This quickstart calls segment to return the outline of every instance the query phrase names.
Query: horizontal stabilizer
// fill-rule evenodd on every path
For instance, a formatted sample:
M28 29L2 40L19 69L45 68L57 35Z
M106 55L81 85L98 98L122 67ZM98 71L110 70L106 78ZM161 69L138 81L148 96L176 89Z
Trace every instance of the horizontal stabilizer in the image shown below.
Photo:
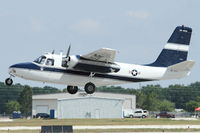
M177 64L167 67L167 69L162 79L175 79L184 77L189 75L192 68L195 63L194 61L184 61L180 63L177 63Z

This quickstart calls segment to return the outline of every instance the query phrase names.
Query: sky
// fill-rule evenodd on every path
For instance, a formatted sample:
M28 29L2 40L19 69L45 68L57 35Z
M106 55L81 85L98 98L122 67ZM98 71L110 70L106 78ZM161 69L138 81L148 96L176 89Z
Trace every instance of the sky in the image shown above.
M0 0L0 74L0 81L3 81L9 77L8 68L10 65L22 62L28 62L32 61L36 58L45 53L54 50L58 53L62 50L65 54L70 43L71 45L71 54L86 54L103 47L115 49L119 51L116 57L116 61L135 64L145 64L152 63L156 59L166 43L176 26L183 25L193 28L193 31L188 59L196 61L196 63L189 77L177 80L159 81L141 83L141 85L154 84L159 84L164 87L173 84L182 84L187 85L194 82L199 81L199 72L200 68L199 64L200 58L200 44L200 19L199 15L200 9L200 0L150 0L152 1L144 0L28 0ZM48 85L54 87L65 88L65 85L47 84L26 80L18 78L14 78L14 83L27 84L31 86L43 86ZM122 87L131 88L139 88L139 83L131 83L133 84L122 85Z

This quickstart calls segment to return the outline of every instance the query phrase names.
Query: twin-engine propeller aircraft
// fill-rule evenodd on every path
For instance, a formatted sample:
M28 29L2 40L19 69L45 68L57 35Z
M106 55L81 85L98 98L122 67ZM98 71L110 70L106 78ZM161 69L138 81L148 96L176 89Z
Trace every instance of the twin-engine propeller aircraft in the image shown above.
M60 54L48 53L41 56L34 61L29 63L21 63L13 65L9 67L9 71L10 77L5 80L6 85L12 85L13 82L12 77L17 76L25 79L37 81L55 83L68 85L67 89L70 94L75 94L78 90L78 86L84 86L86 93L91 94L95 92L95 87L97 86L114 85L135 82L150 81L159 80L174 79L181 78L188 75L195 62L193 61L187 61L187 56L189 48L190 40L192 32L192 28L181 26L176 27L176 28L162 51L156 61L150 64L142 65L129 64L116 62L114 61L115 59L116 51L112 49L107 48L103 48L88 54L84 55L69 55L70 51L70 46L66 56Z

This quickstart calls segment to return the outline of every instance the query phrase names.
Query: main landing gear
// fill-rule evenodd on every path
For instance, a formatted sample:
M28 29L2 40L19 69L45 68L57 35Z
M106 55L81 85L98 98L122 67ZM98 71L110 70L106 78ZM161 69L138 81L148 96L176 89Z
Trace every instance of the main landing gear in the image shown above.
M96 88L94 84L90 82L89 82L85 85L84 89L87 94L93 94L95 92L95 88ZM78 87L76 86L67 86L67 89L68 93L72 94L76 94L78 90Z
M5 84L8 86L10 86L14 83L13 82L12 78L8 78L5 80Z
M76 94L78 90L78 87L76 86L67 86L67 91L71 94Z
M91 82L89 82L85 84L84 89L87 94L93 94L95 91L96 86ZM78 89L78 87L76 86L67 86L67 90L70 94L74 94L77 93ZM95 73L91 72L89 76L92 80L92 77L94 77Z
M93 94L95 91L96 86L91 82L90 82L86 83L86 85L84 87L86 93L89 94ZM93 73L92 71L89 76L91 79L92 81L92 79L95 75L94 71Z
M86 84L84 88L86 93L89 94L93 94L95 92L95 88L96 88L94 84L90 82Z

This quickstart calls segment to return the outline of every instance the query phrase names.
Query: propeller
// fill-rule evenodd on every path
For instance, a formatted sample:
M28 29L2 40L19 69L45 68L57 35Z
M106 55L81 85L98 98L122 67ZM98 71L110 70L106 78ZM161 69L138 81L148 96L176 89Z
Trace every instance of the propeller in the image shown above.
M70 58L69 53L70 55L71 44L70 44L67 51L66 58L66 67L70 66L69 65Z
M66 56L66 58L68 58L70 53L71 45L70 43Z

